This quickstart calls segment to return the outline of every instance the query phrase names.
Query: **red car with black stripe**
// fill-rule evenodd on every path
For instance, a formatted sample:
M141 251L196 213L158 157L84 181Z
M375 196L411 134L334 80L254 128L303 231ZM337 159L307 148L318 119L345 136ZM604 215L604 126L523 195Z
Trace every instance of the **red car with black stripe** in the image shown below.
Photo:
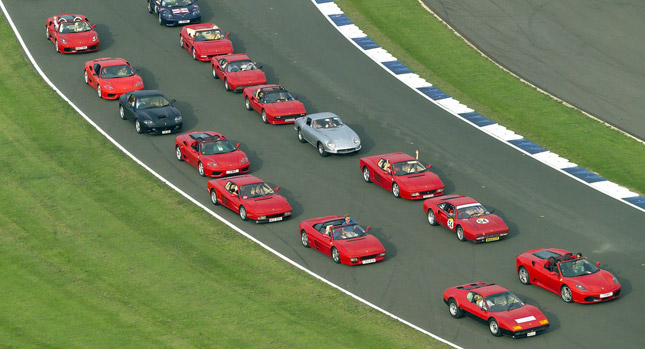
M175 152L177 160L181 161L185 161L196 168L201 176L216 177L220 177L247 173L250 168L250 163L248 157L240 148L240 142L235 145L220 133L212 131L194 131L177 136L175 140Z
M266 84L266 76L259 66L254 62L245 54L231 54L229 55L216 56L211 59L212 74L213 78L222 80L227 91L238 91L244 89L245 87Z
M47 18L46 23L46 38L54 43L56 51L62 53L67 53L88 52L97 51L100 43L98 33L95 31L96 25L92 25L88 19L84 16L79 14L63 14Z
M295 119L306 114L305 106L293 97L289 92L281 86L276 84L264 85L248 87L244 88L243 93L247 110L254 110L260 114L264 123L281 124L294 123Z
M229 33L224 34L219 27L212 23L205 23L201 24L197 24L184 26L181 30L179 40L180 46L188 51L192 55L193 59L201 61L210 61L213 56L233 53L234 51L232 42L228 39Z

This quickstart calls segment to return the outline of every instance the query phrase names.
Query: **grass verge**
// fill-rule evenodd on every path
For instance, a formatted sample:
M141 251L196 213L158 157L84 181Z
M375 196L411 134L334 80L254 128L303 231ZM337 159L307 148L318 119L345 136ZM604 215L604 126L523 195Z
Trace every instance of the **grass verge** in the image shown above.
M443 91L487 117L532 141L610 180L640 193L645 194L645 146L615 130L539 92L501 69L467 45L442 23L424 9L417 0L334 0L352 21L377 43L415 72Z
M440 343L360 303L289 265L225 226L164 185L129 159L90 126L65 103L36 75L23 58L12 32L2 16L0 25L0 194L0 347L381 347L446 347Z

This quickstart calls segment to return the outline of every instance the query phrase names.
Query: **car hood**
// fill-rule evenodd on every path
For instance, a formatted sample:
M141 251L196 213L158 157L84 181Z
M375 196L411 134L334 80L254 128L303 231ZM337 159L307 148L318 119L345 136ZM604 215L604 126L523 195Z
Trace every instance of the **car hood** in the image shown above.
M257 69L252 70L233 72L227 73L227 79L232 82L254 82L258 84L262 84L266 79L265 74L261 70Z
M238 168L240 165L240 160L245 157L246 157L245 153L239 150L228 153L219 154L211 155L202 155L200 156L203 162L213 161L217 162L218 167L223 168Z
M233 47L231 41L227 39L220 39L222 40L200 41L196 41L194 44L195 50L199 53L203 55L213 55L225 53L233 53Z
M291 207L288 202L285 198L278 194L273 194L273 195L262 197L243 200L243 204L247 209L248 211L253 212L257 215L266 215L275 214L287 211L291 211Z
M539 321L546 319L546 318L539 309L526 303L523 307L507 311L495 312L491 312L489 316L495 317L501 325L507 328L511 328L514 326L520 325L523 329L542 326Z
M398 184L410 191L419 191L434 190L445 187L443 183L437 175L430 171L426 171L421 173L396 177L396 181L400 183Z
M154 122L170 123L173 124L175 123L174 118L180 115L179 111L175 108L171 106L167 106L165 107L144 109L142 110L137 110L137 116L143 120L151 120Z
M88 46L98 41L98 36L95 31L87 31L89 32L72 33L62 34L58 34L59 38L65 39L67 45L84 46ZM97 41L92 40L96 35Z
M380 253L385 251L385 249L381 243L377 238L372 235L367 235L362 237L348 240L335 240L334 243L337 248L342 248L345 253L350 257L357 256L361 256Z
M142 82L142 79L137 75L127 77L107 79L103 80L103 83L112 85L115 89L129 91L137 89L136 85L138 82Z
M498 233L508 231L508 227L502 219L496 215L492 214L483 216L467 218L469 219L460 220L463 225L467 225L472 233L483 233L481 234Z
M346 143L349 145L355 146L353 142L353 138L358 138L358 136L352 129L347 126L343 125L342 127L325 129L320 129L320 134L328 138L328 140L334 141L337 145Z
M273 115L286 115L305 114L306 112L304 106L301 102L294 100L295 101L280 102L267 104L263 107L267 110L267 112Z
M604 293L610 291L614 290L619 286L613 282L613 275L605 270L601 270L595 273L576 277L567 278L574 283L572 288L570 289L574 290L575 284L579 284L583 286L587 291L592 292Z

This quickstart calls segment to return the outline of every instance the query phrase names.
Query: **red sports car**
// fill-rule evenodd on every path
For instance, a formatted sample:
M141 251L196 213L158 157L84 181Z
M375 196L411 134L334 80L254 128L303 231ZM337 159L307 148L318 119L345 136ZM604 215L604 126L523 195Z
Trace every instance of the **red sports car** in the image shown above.
M422 199L442 195L444 190L444 184L438 176L428 170L432 165L425 166L413 157L400 152L366 157L360 159L360 168L363 173L363 179L367 182L373 182L386 189L392 192L395 197L400 197L408 199Z
M180 46L192 54L193 59L201 61L210 61L213 56L233 53L233 46L231 41L227 39L230 33L223 34L219 27L211 23L205 23L201 24L188 25L182 28L180 35Z
M561 249L550 248L546 249L533 249L516 256L516 268L520 282L527 285L532 283L560 295L564 302L591 303L596 303L610 300L619 297L621 292L621 285L615 276L610 273L599 268L599 261L594 265L585 257L575 257L571 252Z
M99 37L97 33L94 29L97 25L92 25L85 16L77 14L63 14L47 18L46 23L46 37L55 44L56 51L63 53L88 52L99 50Z
M239 149L240 144L234 145L224 136L219 133L212 131L196 131L183 134L176 137L175 144L175 152L178 161L185 161L197 168L201 176L216 177L222 177L227 175L248 173L250 166L249 160L245 153Z
M261 180L251 175L241 175L228 178L215 179L208 181L208 189L212 203L216 205L222 204L224 206L239 214L242 220L252 219L257 223L264 222L275 222L280 221L290 216L292 209L287 200L276 192L279 188L271 189L271 187Z
M302 221L299 226L301 241L304 247L312 247L318 250L324 254L331 257L334 262L352 265L369 264L384 260L386 251L380 241L372 235L368 234L370 227L363 228L362 226L352 221L348 223L345 222L344 217L338 216L328 216Z
M228 55L216 56L211 59L212 74L215 79L222 79L224 83L224 87L228 91L232 90L237 91L249 86L260 85L266 84L266 76L254 62L245 54L232 54Z
M482 320L487 322L492 335L498 337L502 335L508 335L514 338L534 336L548 329L549 321L537 307L524 303L515 295L499 285L480 282L476 282L448 288L444 293L443 300L448 306L451 317L460 318L467 312Z
M496 241L508 235L509 229L502 219L488 211L480 203L469 197L458 195L449 195L435 198L431 198L424 201L423 209L427 216L429 224L435 226L440 224L455 232L460 241L464 241L469 240L479 242L487 242Z
M127 92L144 89L143 79L135 72L129 62L121 58L111 58L105 57L99 58L86 62L84 68L84 77L85 83L97 90L99 98L112 99L117 99L123 94Z
M281 124L294 123L296 118L305 115L306 111L304 105L293 97L288 91L281 86L273 84L274 85L263 85L244 88L243 93L245 101L245 105L248 110L255 110L261 114L263 123Z

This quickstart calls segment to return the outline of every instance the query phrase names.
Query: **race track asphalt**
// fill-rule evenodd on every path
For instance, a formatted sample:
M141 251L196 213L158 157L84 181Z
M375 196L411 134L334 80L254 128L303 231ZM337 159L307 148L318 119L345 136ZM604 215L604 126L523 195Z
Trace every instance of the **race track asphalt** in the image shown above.
M645 53L645 2L638 0L624 0L594 1L582 0L558 1L530 0L526 1L500 0L421 0L439 16L485 54L511 71L544 90L640 139L645 141L645 118L641 112L645 107L645 68L642 63Z
M43 0L30 2L28 10L21 0L4 1L29 49L47 76L82 110L129 151L167 179L239 227L320 276L449 341L468 348L543 347L645 347L645 337L641 335L645 302L634 292L645 287L644 241L642 237L645 214L555 171L492 138L438 108L391 76L344 39L309 1L276 0L272 1L242 0L200 1L204 22L214 22L229 32L237 52L244 52L263 66L270 82L283 84L303 102L309 112L330 111L337 113L362 137L364 149L358 155L319 157L313 147L299 143L291 126L264 125L257 114L244 109L242 95L224 91L221 81L212 79L209 64L194 61L178 45L179 28L160 27L141 1L121 0ZM260 225L242 221L228 210L210 205L205 179L192 167L175 159L173 149L174 136L136 135L132 122L119 120L117 102L98 99L94 90L84 84L82 73L84 61L106 56L127 58L138 70L148 88L163 91L185 115L185 130L215 130L240 143L251 159L251 173L280 188L293 207L294 218L280 223ZM421 161L433 164L433 170L445 181L447 193L460 193L474 197L503 217L512 230L508 240L487 244L460 243L447 229L428 226L421 202L399 200L383 189L364 183L357 163L361 156L397 151L412 153L419 148ZM583 252L615 274L623 285L623 297L612 302L587 306L563 303L558 296L537 287L520 285L514 270L515 255L537 247L556 247ZM486 326L471 319L452 320L440 297L447 287L473 281L485 281L501 284L543 310L551 322L551 328L546 334L526 340L491 337ZM359 267L338 266L320 253L301 247L297 227L303 219L349 212L358 222L372 227L371 232L382 241L389 254L383 263ZM55 53L53 45L45 40L44 23L46 17L62 13L82 13L95 23L101 39L101 51L92 54L64 55Z

